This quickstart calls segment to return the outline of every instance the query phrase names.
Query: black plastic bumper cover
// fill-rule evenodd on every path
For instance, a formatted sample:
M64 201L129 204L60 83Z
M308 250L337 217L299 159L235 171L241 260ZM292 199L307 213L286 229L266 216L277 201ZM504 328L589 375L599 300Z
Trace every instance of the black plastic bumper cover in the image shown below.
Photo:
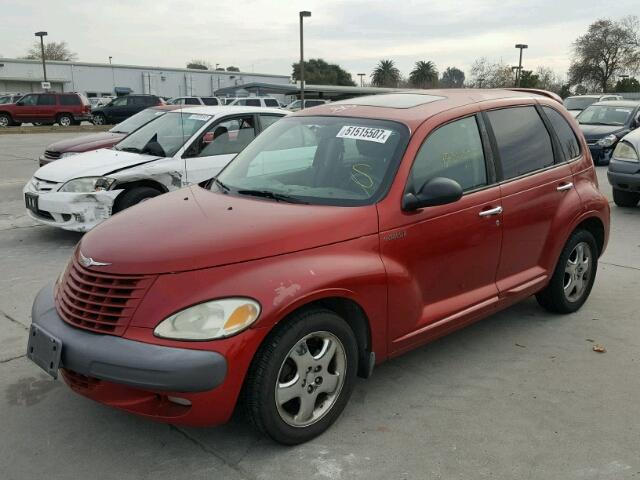
M52 284L42 289L37 295L32 308L32 322L62 341L61 366L84 375L139 388L153 390L183 392L200 392L210 390L223 383L227 368L225 357L215 352L175 348L144 343L113 336L93 333L70 326L62 320L55 309L53 288Z

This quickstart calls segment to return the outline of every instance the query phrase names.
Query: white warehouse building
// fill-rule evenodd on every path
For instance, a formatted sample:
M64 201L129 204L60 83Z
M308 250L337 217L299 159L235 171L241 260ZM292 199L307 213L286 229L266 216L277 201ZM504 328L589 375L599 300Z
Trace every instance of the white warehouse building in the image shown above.
M153 94L164 97L191 96L211 96L220 88L240 86L247 83L258 82L265 82L285 85L290 83L290 76L255 73L156 67L78 62L46 61L47 78L52 90L63 92L73 91L85 94L89 97L121 95L132 93ZM41 61L35 60L0 58L0 93L26 93L42 91L43 70Z

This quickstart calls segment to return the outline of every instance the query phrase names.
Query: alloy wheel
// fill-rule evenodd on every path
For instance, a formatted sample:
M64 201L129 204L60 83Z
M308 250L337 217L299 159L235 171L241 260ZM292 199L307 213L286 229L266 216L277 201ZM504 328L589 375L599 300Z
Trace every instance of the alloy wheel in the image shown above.
M66 116L62 116L59 120L59 124L64 127L67 127L71 125L71 121L70 117Z
M330 411L338 398L344 383L347 369L347 359L344 346L336 336L326 331L319 331L307 335L297 342L287 355L280 368L275 388L275 399L278 413L284 422L293 427L306 427L318 421Z
M579 301L586 289L589 283L591 274L592 254L590 246L585 242L580 242L574 248L568 258L565 266L564 283L564 293L567 300L573 302Z

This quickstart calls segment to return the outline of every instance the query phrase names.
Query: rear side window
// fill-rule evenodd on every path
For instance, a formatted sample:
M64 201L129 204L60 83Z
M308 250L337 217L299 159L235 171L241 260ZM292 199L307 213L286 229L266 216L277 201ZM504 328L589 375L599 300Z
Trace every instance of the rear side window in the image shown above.
M306 100L305 102L305 106L308 107L312 107L322 105L324 104L324 102L320 100Z
M58 98L60 98L60 104L63 105L81 105L81 98L75 95L62 95Z
M264 102L265 102L265 106L270 107L279 107L277 100L273 99L265 99Z
M37 104L40 105L46 105L50 106L52 105L56 105L56 100L55 95L51 94L43 94L38 97L38 101ZM65 97L66 96L61 96L60 98L63 105L62 101Z
M562 115L551 107L543 106L543 110L545 113L558 137L561 147L564 160L567 161L577 157L580 155L580 149L578 140L573 130Z
M258 99L246 99L244 105L249 106L260 107L261 105L260 100Z
M466 191L487 185L487 177L484 153L477 122L475 117L467 117L447 124L437 129L429 135L416 156L409 178L408 192L417 193L426 182L436 177L445 177L457 181L462 187Z
M186 105L201 105L197 98L187 98L183 100Z
M218 99L214 97L203 97L201 98L204 104L208 106L214 106L219 105Z
M541 118L533 106L523 107L506 108L486 112L490 122L496 140L504 180L510 179L541 169L554 165L554 158L551 139Z

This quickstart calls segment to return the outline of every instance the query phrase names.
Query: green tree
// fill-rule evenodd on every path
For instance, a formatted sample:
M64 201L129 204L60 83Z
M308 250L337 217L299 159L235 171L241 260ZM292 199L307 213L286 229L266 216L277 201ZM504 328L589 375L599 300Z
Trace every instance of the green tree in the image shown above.
M351 74L344 70L339 66L335 64L330 64L322 59L318 58L309 60L304 62L304 77L305 83L323 85L355 86L356 85L351 76ZM292 76L295 81L300 81L300 64L297 62L292 64L293 71Z
M45 42L44 49L45 60L52 61L73 61L77 59L77 54L70 51L65 41L60 42ZM42 60L42 51L40 41L35 41L24 58Z
M571 95L570 86L569 84L562 84L559 93L560 97L564 99L565 98Z
M198 59L194 59L187 63L186 67L187 69L208 70L211 68L211 64L208 62L204 60Z
M431 61L419 61L415 63L414 69L410 72L409 81L413 87L422 88L432 88L437 84L438 76L438 72L435 64Z
M372 85L379 87L397 87L401 79L401 75L399 70L395 65L394 61L389 59L384 59L379 61L378 65L376 66L371 75L372 81Z
M448 67L443 73L439 83L446 88L463 88L465 80L465 75L463 71L455 67Z
M519 86L523 88L539 88L539 76L528 70L523 70L520 79Z
M226 69L226 71L234 72L238 72L241 70L237 67L233 66L228 66Z
M630 78L624 78L617 81L614 91L622 93L625 92L640 92L640 82L636 78L632 77Z
M570 83L575 84L581 83L592 84L603 92L607 91L616 75L620 74L626 70L634 71L640 63L640 37L637 17L630 16L618 21L614 21L607 19L600 19L590 25L586 34L581 36L574 42L572 62L569 71Z

